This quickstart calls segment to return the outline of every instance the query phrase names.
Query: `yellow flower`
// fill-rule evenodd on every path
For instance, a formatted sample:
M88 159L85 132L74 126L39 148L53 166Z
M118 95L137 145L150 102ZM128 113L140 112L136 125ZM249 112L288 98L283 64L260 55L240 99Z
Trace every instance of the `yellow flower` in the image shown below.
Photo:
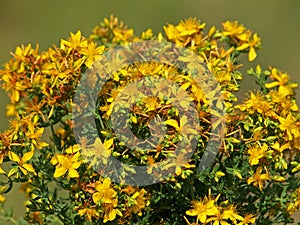
M280 114L284 116L288 114L289 114L290 111L294 111L295 112L299 110L299 108L296 102L296 100L291 98L290 96L286 96L286 93L279 92L279 90L271 90L269 94L271 98L274 103L279 103Z
M108 160L108 159L111 155L111 152L113 144L114 138L108 139L110 140L105 140L103 144L99 137L97 137L94 142L93 147L89 147L83 148L82 153L82 154L90 164L90 166L96 165L95 164L100 160L103 164L107 164Z
M118 200L114 199L113 203L107 203L103 205L103 209L104 215L103 222L106 223L108 221L113 221L116 217L116 215L122 216L122 214L120 210L114 207L118 206L117 205L117 201Z
M196 166L193 164L189 164L186 154L186 153L183 152L187 150L182 150L182 152L178 155L177 155L175 159L174 159L163 168L165 169L170 168L170 167L175 169L174 171L177 176L181 176L184 179L186 179L188 175L192 174L194 172L189 168L193 168Z
M264 115L268 116L272 115L271 104L271 103L266 101L262 93L258 92L255 95L251 90L250 95L250 99L249 99L243 104L235 106L242 111L248 110L249 114L253 114L256 111Z
M189 108L193 100L194 100L193 97L187 94L185 88L187 87L183 85L177 90L174 90L174 97L169 98L166 104L172 104L178 102L180 105L181 106L186 109L187 108Z
M158 108L159 107L159 103L157 98L152 96L148 97L147 97L143 99L144 104L145 102L146 112L152 111Z
M261 39L256 32L253 36L251 31L247 30L246 29L243 25L238 23L238 21L231 22L229 21L224 22L226 23L222 23L223 29L224 31L221 33L225 36L227 36L231 37L238 47L237 46L236 50L241 51L249 48L249 50L248 57L249 61L253 61L256 57L257 55L255 49L259 47L260 47L261 41L260 43Z
M208 104L208 101L205 94L203 90L195 85L192 85L191 90L191 92L195 95L193 96L198 103L201 103Z
M98 218L99 217L99 213L96 211L94 207L84 207L86 208L79 209L77 213L79 213L77 214L81 216L85 216L85 217L88 221L92 221L92 217Z
M112 203L115 201L113 200L117 198L117 193L114 189L110 187L111 183L110 179L109 178L105 178L103 181L103 182L98 181L95 183L95 187L96 191L92 196L94 203L98 204L97 203L99 202L104 203Z
M288 139L288 140L292 140L294 135L294 137L299 137L300 135L299 126L298 128L296 121L298 120L290 113L289 113L286 118L280 117L278 117L280 124L279 126L280 130L285 131L287 131L286 132Z
M292 92L291 88L288 85L289 77L287 73L283 73L279 71L275 68L272 68L270 77L276 81L269 83L265 84L265 87L268 88L272 88L278 86L279 86L278 90L280 94L284 97L293 93ZM296 88L298 86L295 84L290 84L292 88Z
M274 143L271 147L272 148L276 150L276 151L280 153L280 157L281 156L283 155L283 151L289 149L290 145L289 143L286 143L282 145L280 145L278 141Z
M205 23L201 24L200 24L199 20L196 19L198 18L189 18L185 20L181 20L177 26L176 25L176 29L181 37L182 36L192 35L196 33L197 33L204 28L206 24Z
M147 193L145 189L141 189L143 190L137 191L130 197L130 203L133 204L129 209L128 212L129 214L133 213L137 214L141 216L142 214L142 210L146 207L147 203L146 193Z
M243 217L238 214L236 208L236 206L232 205L230 205L224 209L224 213L223 211L224 216L222 217L229 219L235 224L237 223L237 220L243 220Z
M22 118L21 122L20 122L22 125L27 127L27 131L25 134L27 138L31 139L32 144L39 149L40 149L45 146L49 146L48 145L47 143L40 140L44 132L44 128L43 127L41 128L38 127L39 124L38 123L39 116L36 114L35 116L33 112L31 115L26 117Z
M217 213L213 216L209 218L208 218L206 222L209 223L209 222L213 222L213 225L229 225L231 224L226 221L228 219L227 215L222 213L221 210L217 209L218 210Z
M248 32L246 32L246 28L241 24L240 25L238 21L227 21L223 23L222 22L223 30L225 30L221 33L225 36L228 36L236 38L240 39L239 40L247 42L249 39L250 33Z
M185 20L181 20L177 26L176 26L169 24L166 26L164 26L164 30L166 34L168 40L175 42L177 45L181 45L185 46L190 43L194 47L195 43L200 44L202 39L200 31L205 27L205 23L200 24L200 21L195 18L189 18Z
M153 33L152 29L148 28L150 29L145 30L147 31L142 32L141 38L144 40L148 40L152 38L153 37Z
M16 60L20 61L24 61L28 60L28 56L33 55L33 56L37 56L38 54L39 48L38 44L34 50L31 45L31 44L26 45L28 46L21 45L21 47L18 46L16 49L14 54L13 54Z
M113 29L113 35L114 33L113 42L120 42L127 43L134 35L134 30L132 29L126 29L117 28Z
M207 199L207 197L204 198L206 199L199 201L195 201L191 204L193 204L193 208L186 211L186 214L190 216L197 216L197 220L198 220L202 223L206 223L207 221L207 217L210 216L216 215L218 212L218 210L216 206L215 205L215 200L211 199Z
M238 225L243 225L254 224L256 219L255 218L252 214L247 214L243 219L242 221L237 224Z
M270 180L270 176L268 174L264 174L260 173L262 172L262 167L258 167L255 174L249 178L248 177L247 183L248 185L254 183L252 184L256 187L259 187L260 190L262 190L264 185L265 181Z
M85 62L85 65L89 68L91 67L95 60L99 59L99 56L104 52L105 46L102 46L96 47L96 44L93 42L92 42L88 44L87 48L83 49L82 49L81 53L87 56L87 58Z
M10 99L12 104L19 102L20 98L20 93L28 88L23 82L17 81L17 78L10 73L5 73L4 71L0 71L4 74L2 75L1 73L2 79L5 83L3 86L4 88L10 92Z
M70 154L74 154L78 152L79 152L80 148L80 145L76 144L71 146L69 146L66 150L65 149L66 153Z
M81 31L79 31L75 34L71 32L71 37L67 40L69 41L63 40L61 40L61 49L65 50L66 48L68 53L69 53L73 50L81 50L81 48L87 48L88 46L88 42L82 36Z
M168 39L168 40L173 41L175 41L176 44L178 42L180 37L179 32L175 27L174 25L169 24L163 27L166 35Z
M249 48L248 59L250 62L254 60L255 59L257 55L255 49L256 48L260 46L260 40L261 40L256 33L255 33L250 41L241 45L242 46L240 46L235 49L239 51Z
M268 149L268 145L264 143L263 146L257 145L255 145L249 148L248 150L249 158L249 162L251 166L256 165L258 164L260 159L266 156L266 152Z
M267 102L266 105L262 94L263 93L257 92L259 93L255 94L252 92L250 94L250 98L246 103L248 108L252 108L252 110L256 110L257 112L262 113L267 111L271 108L270 107ZM264 105L264 109L263 107Z
M51 160L52 165L56 165L56 168L54 173L54 177L57 178L62 176L68 172L68 177L71 178L75 178L80 176L76 170L77 169L80 167L81 163L81 161L79 161L80 153L78 152L75 154L69 155L59 154L55 155Z
M10 160L18 163L18 167L22 172L25 176L26 174L27 176L28 172L35 174L33 175L36 175L36 173L32 165L27 163L26 162L30 160L33 156L34 155L34 151L33 148L30 152L24 153L25 154L21 157L18 156L18 155L11 151L8 154ZM12 169L11 172L9 172L8 176L10 176L14 174L14 172Z

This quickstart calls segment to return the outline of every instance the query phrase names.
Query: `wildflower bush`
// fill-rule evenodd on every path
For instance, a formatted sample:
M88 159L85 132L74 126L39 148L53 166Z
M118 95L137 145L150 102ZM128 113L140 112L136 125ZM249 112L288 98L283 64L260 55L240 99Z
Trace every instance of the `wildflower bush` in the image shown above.
M300 208L300 118L294 90L298 85L290 82L288 74L274 67L264 69L258 65L247 70L247 75L241 73L241 56L246 55L249 61L253 61L261 44L260 37L236 21L222 22L220 30L214 26L206 29L205 24L195 18L184 19L176 25L168 24L163 27L164 33L154 34L150 28L138 36L122 22L112 16L97 25L89 37L84 37L80 31L71 34L69 38L61 40L60 44L42 52L30 45L17 47L10 60L4 65L0 72L1 85L10 97L10 103L7 107L7 116L11 117L8 129L0 133L0 181L1 224L112 224L200 224L229 225L293 223L292 214ZM7 195L17 183L22 184L21 188L27 199L24 219L17 221L2 208ZM135 52L145 52L151 56L140 54L140 59L123 65L122 55L105 54L120 47L133 46L136 42L141 44L136 47ZM257 90L250 91L245 99L239 100L236 95L244 75L256 77ZM129 179L139 172L133 168L146 168L140 180ZM120 128L125 136L131 134L123 139L114 132L114 125ZM89 104L92 91L97 90L95 104ZM178 49L185 49L197 57L178 53ZM114 167L114 159L126 165L121 168ZM83 84L88 84L89 90L76 91ZM198 125L193 125L191 121L195 112ZM95 129L86 121L95 121ZM160 43L157 48L146 43ZM97 87L102 81L106 82L98 91ZM95 73L94 77L87 78L88 73ZM200 86L196 79L204 80ZM134 94L142 91L140 97ZM89 133L94 129L96 134ZM192 145L193 151L188 150ZM100 71L114 71L105 73Z

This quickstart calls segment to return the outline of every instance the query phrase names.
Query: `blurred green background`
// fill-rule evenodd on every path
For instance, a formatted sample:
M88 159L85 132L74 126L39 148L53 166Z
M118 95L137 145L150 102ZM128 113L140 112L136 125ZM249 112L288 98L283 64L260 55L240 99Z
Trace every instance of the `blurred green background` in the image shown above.
M180 20L191 16L196 17L207 23L208 26L215 25L219 26L226 20L238 20L248 28L259 34L262 38L262 48L253 64L246 63L246 67L260 63L264 69L270 65L275 66L289 73L293 81L300 83L300 13L300 0L294 0L285 1L279 0L253 0L249 1L231 0L153 0L149 1L137 0L90 0L84 1L74 0L70 1L64 0L41 1L37 0L15 0L7 1L1 0L0 7L0 62L1 66L11 57L10 52L14 52L16 46L30 43L34 44L39 43L41 50L45 50L54 44L58 45L61 38L67 38L70 32L76 32L79 28L86 37L95 25L111 14L118 16L130 27L134 28L137 34L150 27L156 32L163 31L163 26L167 23L176 23ZM8 102L8 98L4 92L0 90L0 130L7 128L8 119L5 115L5 107ZM18 209L16 216L22 215L22 202L21 195L9 195L8 207L12 206ZM248 78L243 82L241 94L248 90L255 88L254 82ZM299 87L297 93L299 106Z

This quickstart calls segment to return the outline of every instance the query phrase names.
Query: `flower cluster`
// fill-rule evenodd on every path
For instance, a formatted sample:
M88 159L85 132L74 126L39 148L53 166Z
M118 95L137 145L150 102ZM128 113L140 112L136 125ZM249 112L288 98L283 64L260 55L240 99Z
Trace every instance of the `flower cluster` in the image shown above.
M138 36L119 19L112 16L97 25L89 37L84 37L81 32L71 33L69 38L61 40L60 45L41 52L38 46L34 47L30 45L17 47L12 57L0 71L1 88L8 93L11 102L7 107L7 116L11 117L8 129L0 133L0 222L13 219L3 212L3 204L6 200L6 195L15 183L23 183L22 190L27 194L26 210L23 223L34 224L187 224L228 225L293 223L292 214L300 208L300 118L295 96L297 84L290 82L288 74L273 67L262 69L260 65L248 70L248 75L255 77L259 90L249 92L244 100L238 101L237 95L243 75L239 70L242 66L240 56L247 53L249 62L254 60L261 46L260 37L236 21L223 22L220 30L213 26L206 30L206 24L195 18L184 19L176 25L168 24L163 27L164 33L155 34L150 28ZM80 105L73 101L77 88L82 78L93 89L97 88L97 80L85 79L84 74L93 69L95 64L104 69L116 68L123 63L121 55L116 58L120 61L102 63L104 54L116 47L149 40L165 43L173 43L194 53L203 64L203 74L199 74L204 80L210 73L218 82L220 89L212 87L210 91L202 89L188 72L193 73L197 63L195 59L187 55L178 56L178 64L187 66L185 72L175 66L164 63L164 57L174 58L179 53L167 51L168 45L163 49L168 55L159 55L153 47L150 52L158 59L150 62L146 60L124 66L113 73L99 93L94 111L89 108L89 90L80 96ZM160 178L158 164L169 176L160 182L143 187L114 182L106 173L116 173L123 177L136 172L128 165L147 166L147 174ZM198 167L209 141L217 139L212 132L216 127L222 127L222 140L215 159L208 167L201 171ZM85 119L74 122L74 110L83 113L86 119L92 117L97 125L98 137L91 137ZM190 113L181 116L176 104L184 109L194 105L200 125L192 127ZM135 135L127 139L119 140L112 125L115 120L125 133L129 130ZM123 170L111 170L111 156L129 166ZM188 160L187 156L192 136L196 138L195 150ZM73 131L79 126L84 128L78 142ZM142 93L135 98L129 98L140 90L136 87L146 85ZM176 85L176 89L161 80L168 80ZM216 98L218 90L222 96L222 102ZM212 110L211 101L216 105L217 110ZM123 124L118 118L125 118ZM169 164L163 164L169 158Z
M248 214L243 217L237 213L235 205L231 204L228 204L228 201L225 201L220 204L217 204L217 200L218 200L220 196L219 194L216 198L212 198L209 193L208 198L206 195L203 200L197 201L192 202L193 208L186 211L186 214L190 216L196 216L196 223L192 223L195 224L235 224L242 225L253 224L255 221L254 215ZM191 224L185 216L185 218L189 225Z

